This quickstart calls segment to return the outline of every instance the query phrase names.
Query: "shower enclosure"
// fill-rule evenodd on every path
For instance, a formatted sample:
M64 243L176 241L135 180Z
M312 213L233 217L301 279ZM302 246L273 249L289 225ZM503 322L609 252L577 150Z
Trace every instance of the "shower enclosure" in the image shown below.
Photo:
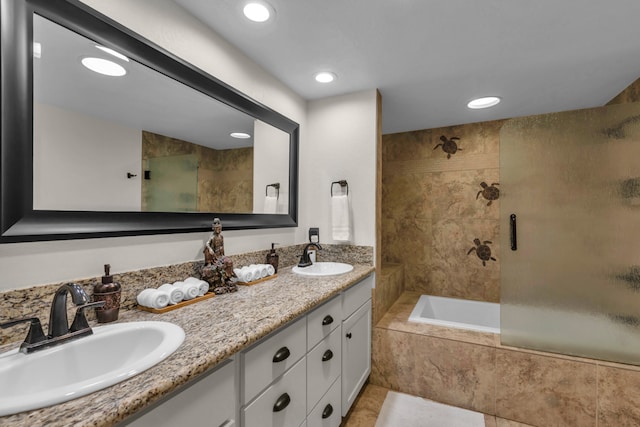
M501 336L502 344L640 365L640 102L512 119L505 123L500 134L501 236Z

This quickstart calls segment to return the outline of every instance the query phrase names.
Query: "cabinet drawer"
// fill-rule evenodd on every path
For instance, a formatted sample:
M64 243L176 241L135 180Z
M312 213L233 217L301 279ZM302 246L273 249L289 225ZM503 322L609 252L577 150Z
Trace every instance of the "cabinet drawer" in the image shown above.
M340 376L341 370L341 328L337 328L326 338L319 343L307 356L307 409L311 410L334 382Z
M338 296L308 314L307 319L307 350L311 349L339 325L340 325L342 318L342 307L340 297Z
M342 303L343 320L347 318L352 314L369 299L371 299L371 291L373 287L374 278L373 274L368 276L347 290L343 294L343 305Z
M307 417L307 427L339 427L342 419L341 414L341 401L340 378L339 376L326 393L320 400Z
M304 317L298 321L252 348L242 355L242 360L244 371L243 380L242 404L247 403L274 380L283 374L306 354L306 318Z
M305 397L306 387L305 375L306 371L306 360L304 357L284 375L270 386L256 399L243 410L244 427L299 427L306 417L306 401Z

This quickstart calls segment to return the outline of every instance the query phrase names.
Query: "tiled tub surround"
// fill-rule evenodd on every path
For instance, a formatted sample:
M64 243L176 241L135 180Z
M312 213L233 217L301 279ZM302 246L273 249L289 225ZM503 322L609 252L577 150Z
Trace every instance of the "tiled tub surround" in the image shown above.
M498 335L408 322L408 318L420 295L415 292L405 292L374 328L372 342L372 371L370 380L372 384L535 426L581 426L619 427L640 425L640 367L501 346Z
M0 293L0 322L25 317L38 317L46 330L48 324L49 312L54 292L64 283L73 282L82 286L88 294L92 294L94 284L100 282L100 275L93 278L74 280L8 291ZM156 288L165 283L172 283L190 276L199 277L198 271L202 265L202 260L179 264L145 269L131 272L119 273L116 265L112 265L114 280L122 285L121 312L136 307L136 295L144 289L150 287ZM325 244L317 254L317 261L337 261L355 264L373 265L373 248L368 246L338 245ZM294 245L277 248L280 266L289 266L297 264L304 245ZM264 263L269 249L231 256L236 267L257 263ZM29 325L20 325L0 332L0 345L12 342L21 342L26 335ZM87 314L89 320L96 317L91 309ZM74 311L70 310L68 318L73 319Z
M119 322L150 320L163 320L179 325L186 331L186 338L181 347L166 360L131 379L95 393L55 406L0 418L0 425L25 426L45 425L49 427L60 426L110 426L124 419L263 337L320 304L370 274L375 269L370 265L356 264L353 271L344 275L315 278L302 277L291 272L291 266L281 268L276 278L251 287L241 286L236 293L222 295L176 310L162 314L153 314L137 310L126 310L120 313ZM1 351L11 348L14 344L4 347Z

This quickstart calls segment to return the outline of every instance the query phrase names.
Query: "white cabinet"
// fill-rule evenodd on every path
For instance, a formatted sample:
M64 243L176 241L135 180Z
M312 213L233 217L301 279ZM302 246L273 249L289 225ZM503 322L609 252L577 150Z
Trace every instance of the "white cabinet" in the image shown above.
M374 279L372 274L343 293L343 314L344 318L342 326L342 416L346 415L371 371L371 291Z
M127 420L124 425L139 427L187 426L192 427L236 427L237 411L236 363L233 359L223 362L210 372L204 374L198 379L189 383L184 387L179 389L157 403L141 415Z

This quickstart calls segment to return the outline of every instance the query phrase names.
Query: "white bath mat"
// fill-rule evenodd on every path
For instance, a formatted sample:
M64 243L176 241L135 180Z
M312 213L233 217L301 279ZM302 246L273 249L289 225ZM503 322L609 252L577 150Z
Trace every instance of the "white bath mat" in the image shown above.
M443 404L398 392L389 391L386 397L374 427L485 427L484 414Z

